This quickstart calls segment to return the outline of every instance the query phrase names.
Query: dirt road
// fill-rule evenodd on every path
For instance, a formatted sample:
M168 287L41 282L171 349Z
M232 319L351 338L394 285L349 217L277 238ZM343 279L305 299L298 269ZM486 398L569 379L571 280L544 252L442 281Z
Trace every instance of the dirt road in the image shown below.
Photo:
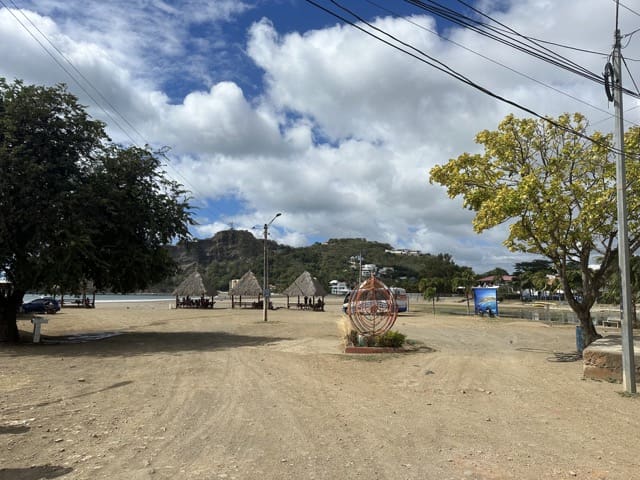
M337 322L341 317L338 304L329 305L327 313L274 310L265 324L259 311L230 309L223 304L212 311L172 310L167 303L99 305L95 310L64 309L42 327L47 345L0 346L0 480L71 479L519 479L640 479L640 458L636 450L640 432L640 399L621 396L621 385L582 380L582 362L573 360L575 337L573 327L458 316L433 316L425 306L414 306L414 312L400 316L394 328L424 346L416 352L381 356L343 355ZM79 342L66 335L98 332L115 334L107 338ZM20 329L27 333L31 324L21 320Z

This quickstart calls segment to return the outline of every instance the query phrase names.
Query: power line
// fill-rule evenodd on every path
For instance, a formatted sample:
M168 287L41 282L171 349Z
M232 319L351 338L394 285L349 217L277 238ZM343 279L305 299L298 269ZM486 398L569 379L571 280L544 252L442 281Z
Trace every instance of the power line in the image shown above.
M589 103L586 101L539 80L504 64L472 49L441 34L420 24L400 15L396 12L385 7L371 0L365 0L370 4L389 14L401 19L448 42L453 44L488 61L508 70L520 76L574 100L597 111L610 115L608 111L604 109ZM634 125L638 125L632 121L626 120L626 122Z
M504 103L508 104L542 120L564 131L571 133L592 143L606 148L612 152L616 152L615 149L585 134L565 126L550 118L542 115L531 109L499 95L480 85L474 82L447 66L438 66L443 63L434 59L422 51L412 46L409 47L420 54L413 53L385 39L380 37L340 14L320 4L314 0L304 0L312 5L339 19L366 34L393 48L398 50L472 87ZM407 45L396 37L376 27L361 17L355 14L335 0L328 0L334 5L358 19L361 23L374 30L382 32L386 36L403 45Z
M31 25L71 67L98 95L129 127L132 130L144 141L144 137L119 111L92 83L69 59L50 39L45 33L41 31L37 25L16 5L14 0L10 0L12 4ZM113 118L82 86L76 79L74 79L78 85L92 99L98 108L99 108L114 121L130 140L135 144L136 142ZM70 73L65 70L68 75ZM0 0L0 3L5 3Z
M612 0L613 2L629 11L630 12L638 16L640 16L640 13L621 3L616 0Z
M500 26L494 26L466 16L433 0L424 1L418 0L403 0L406 2L439 17L517 50L595 82L604 86L604 80L601 75L590 71L584 67L543 46L537 44L534 39L530 39L472 6L462 0L457 1ZM623 93L640 99L640 94L624 88ZM534 47L522 42L523 39L528 41Z
M36 36L15 14L7 5L4 0L0 0L0 5L2 5L18 23L38 44L53 60L75 83L94 103L125 135L130 140L134 146L138 146L138 142L131 135L101 104L84 86L40 40ZM52 47L104 101L143 141L147 146L150 143L145 141L144 137L132 124L92 83L63 53L50 39L47 35L43 32L24 14L23 10L16 5L14 0L10 0L12 4L33 27ZM193 187L181 173L171 164L170 160L165 150L158 153L168 161L164 164L171 169L184 183L192 192L198 194L204 199L207 197Z
M92 95L74 76L46 47L24 23L16 16L12 10L8 8L4 1L0 0L0 3L41 47L54 61L77 85L96 105L99 108L125 133L134 144L136 143L122 127L99 103Z

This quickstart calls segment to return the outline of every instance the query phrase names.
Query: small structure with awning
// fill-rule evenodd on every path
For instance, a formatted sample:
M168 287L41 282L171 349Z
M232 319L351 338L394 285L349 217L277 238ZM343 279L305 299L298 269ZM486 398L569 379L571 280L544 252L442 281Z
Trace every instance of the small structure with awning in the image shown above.
M243 307L260 309L263 308L262 299L262 289L256 277L252 271L247 271L241 278L236 286L229 292L231 297L232 307L233 309L237 306L241 308ZM257 297L257 301L246 301L247 298L252 299ZM243 297L245 297L245 301L243 303ZM237 296L239 300L235 300Z
M201 275L198 271L194 271L193 273L186 277L183 281L172 293L176 298L176 308L213 308L215 303L214 297L218 293L206 288Z
M324 298L327 294L327 292L317 279L311 275L308 271L304 271L284 292L287 297L287 308L291 308L290 297L297 297L297 304L293 305L300 309L319 311L324 311ZM301 297L305 301L301 303Z
M82 280L74 292L72 292L73 298L69 299L65 299L65 295L62 291L61 293L60 307L76 307L95 308L96 294L97 290L93 281L89 280ZM56 287L59 291L60 287ZM91 298L88 296L91 295Z

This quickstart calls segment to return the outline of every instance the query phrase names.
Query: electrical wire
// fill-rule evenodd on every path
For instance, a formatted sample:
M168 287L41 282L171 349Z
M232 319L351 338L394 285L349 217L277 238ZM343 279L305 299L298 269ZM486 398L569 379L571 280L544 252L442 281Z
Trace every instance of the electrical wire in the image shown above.
M122 130L133 143L136 143L128 133L117 121L110 113L105 110L95 98L74 76L62 63L56 56L52 54L40 40L36 36L15 14L12 9L8 8L4 1L0 0L0 5L2 5L38 44L53 60L76 84L96 105L99 108L113 121L116 126Z
M580 98L570 94L504 64L472 49L416 22L406 17L400 15L396 12L381 5L372 0L366 0L366 2L395 17L401 19L450 43L492 63L508 70L518 75L542 86L574 100L592 109L600 112L611 116L607 110L592 104ZM633 125L638 125L637 123L627 120L624 122ZM593 53L601 54L597 52L590 52Z
M493 21L500 28L463 15L459 12L432 0L425 1L417 0L404 0L406 2L450 21L463 27L527 54L561 67L588 78L599 79L599 75L553 52L546 48L535 45L534 49L522 42L523 36L509 27L493 19L465 2L460 2L477 13ZM549 56L550 51L553 56Z
M519 33L519 32L476 8L464 0L456 0L460 3L473 11L479 15L502 27L507 32L514 35L518 38L526 40L533 44L539 51L544 52L562 61L564 61L576 68L590 75L594 75L594 73L569 59L539 44L533 39Z
M144 141L144 137L120 112L91 82L51 40L45 33L41 31L37 25L17 6L14 0L10 0L11 3L31 25L66 62L97 94L127 125L132 130ZM106 109L103 108L90 93L86 91L80 83L74 78L79 87L92 99L98 108L99 108L114 121L130 140L135 144L136 142L113 118ZM0 3L4 4L3 0L0 0Z
M446 74L491 97L525 112L550 124L559 129L573 134L594 144L599 145L614 153L620 152L619 150L603 143L583 133L563 125L552 119L544 116L531 109L499 95L480 85L468 79L464 76L447 66L446 68L440 66L436 63L441 63L415 47L410 48L420 54L414 53L376 35L343 15L328 8L314 0L304 0L308 3L320 9L385 44L410 56ZM372 25L360 16L354 15L362 24L375 30L380 31L380 29ZM345 12L351 11L335 0L328 0L333 4ZM385 36L389 37L401 44L405 43L388 33L384 31Z
M424 1L418 0L403 0L406 2L439 17L524 53L602 85L604 85L604 80L600 74L590 71L584 67L549 49L522 35L513 29L495 20L462 0L457 0L472 10L496 23L499 27L488 24L466 16L433 0ZM640 94L623 88L623 93L640 99ZM529 41L533 46L523 43L523 39Z
M139 147L138 143L133 137L128 130L123 127L102 105L87 89L76 77L43 43L16 15L12 9L8 7L4 0L0 0L0 5L2 5L16 21L38 44L53 60L61 69L94 103L97 108L101 110L126 137L131 141L132 145ZM24 14L23 10L15 4L14 0L10 0L12 4L33 27L70 66L98 95L114 112L120 118L141 138L146 146L150 143L145 141L144 137L136 128L93 84L50 39L47 35L43 32ZM198 194L201 198L205 199L207 195L204 195L191 185L188 181L172 164L164 149L158 152L167 161L164 165L172 170L192 192Z
M612 0L613 2L629 11L630 12L638 16L640 16L640 13L621 3L617 0Z
M640 92L640 91L637 84L636 83L634 78L624 57L622 57L622 60L628 73L631 80L637 92Z

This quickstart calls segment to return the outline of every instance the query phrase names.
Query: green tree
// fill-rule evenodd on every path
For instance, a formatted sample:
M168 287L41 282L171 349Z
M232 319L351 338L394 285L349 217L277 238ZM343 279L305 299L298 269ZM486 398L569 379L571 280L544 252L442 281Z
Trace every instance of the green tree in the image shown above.
M458 275L454 280L452 284L454 291L458 291L459 287L463 289L466 301L467 307L467 314L471 314L470 304L470 300L473 295L473 287L477 285L476 276L472 270L467 268Z
M431 300L432 304L433 314L435 315L436 312L435 303L437 295L437 291L435 286L429 286L427 287L426 287L423 294L426 301Z
M147 149L119 147L109 142L102 123L91 119L74 96L68 93L63 85L48 87L25 85L19 81L12 83L0 78L0 234L0 271L4 272L11 285L0 291L0 341L18 341L16 310L27 290L51 291L55 288L70 291L89 278L99 288L123 293L138 290L173 273L175 266L165 247L172 239L189 239L188 226L192 223L186 193L178 184L167 179L161 170L159 158Z
M612 272L608 279L605 287L602 292L599 300L604 303L619 304L621 303L621 274L619 268L615 268ZM630 259L630 282L632 297L632 302L634 306L634 318L636 315L636 306L640 301L640 257L636 256L632 256Z
M504 243L510 250L538 254L549 259L560 276L567 301L580 320L587 346L599 336L592 322L590 311L610 271L617 263L617 241L615 163L612 159L611 137L596 132L588 134L597 142L592 142L572 132L587 134L589 125L581 114L564 114L556 120L558 126L542 120L518 119L511 115L503 120L496 131L482 131L476 137L476 142L484 147L484 152L476 154L466 153L432 169L430 181L445 186L450 197L462 196L464 207L477 212L472 224L478 233L504 223L509 223L509 234ZM638 248L640 236L640 183L631 181L627 186L629 193L629 239L632 252ZM637 157L640 149L640 128L632 127L624 137L629 158ZM627 178L638 179L640 162L628 162ZM570 279L572 265L578 266L581 281L578 288ZM599 269L593 270L588 265L596 255L602 259Z

